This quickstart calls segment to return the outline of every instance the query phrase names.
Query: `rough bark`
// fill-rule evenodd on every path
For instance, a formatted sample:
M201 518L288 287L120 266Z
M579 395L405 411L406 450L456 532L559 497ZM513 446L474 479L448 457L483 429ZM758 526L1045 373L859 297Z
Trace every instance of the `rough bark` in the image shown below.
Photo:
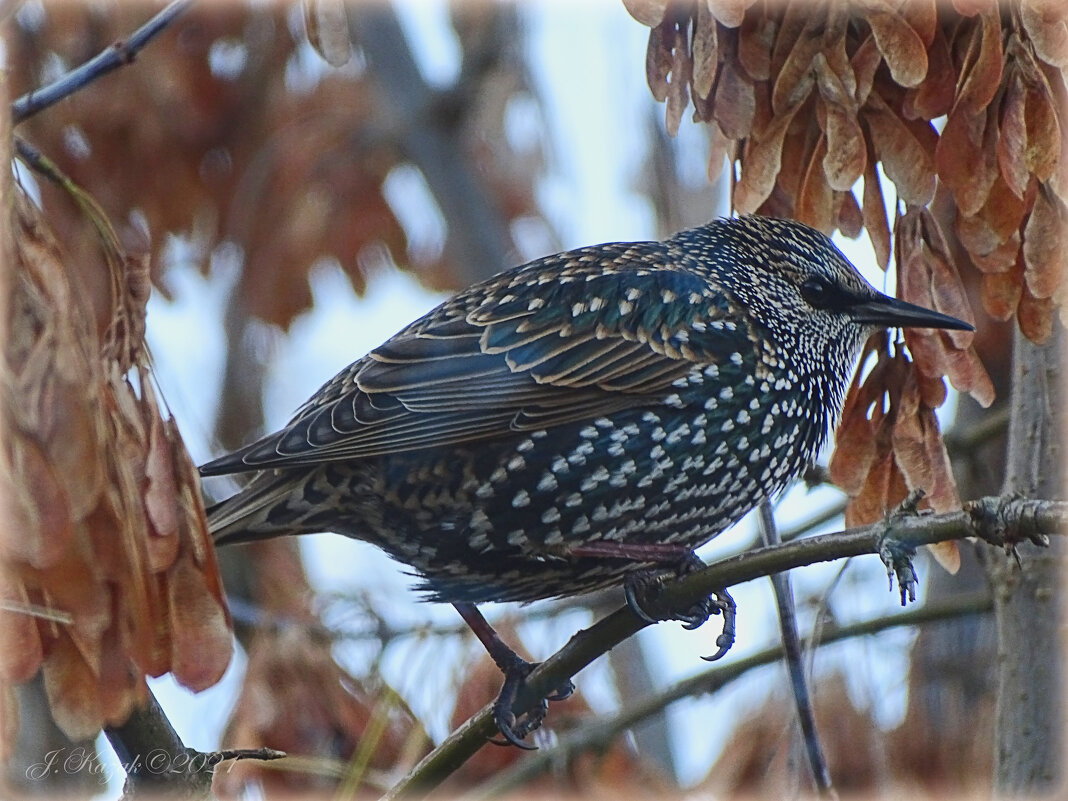
M996 715L994 789L997 796L1046 795L1064 789L1065 777L1063 755L1064 708L1061 627L1063 605L1064 543L1057 537L1047 550L1024 544L1018 548L1019 561L991 549L987 568L994 592L998 639L998 698ZM1064 496L1063 449L1064 424L1063 331L1059 326L1048 343L1036 346L1017 333L1014 351L1014 377L1004 493L1034 498L1060 498Z

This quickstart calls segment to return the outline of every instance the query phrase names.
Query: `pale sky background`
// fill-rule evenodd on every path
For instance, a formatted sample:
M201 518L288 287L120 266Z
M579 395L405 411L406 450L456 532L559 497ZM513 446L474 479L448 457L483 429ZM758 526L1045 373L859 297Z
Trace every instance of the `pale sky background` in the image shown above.
M645 82L644 63L648 29L631 19L620 2L554 2L527 3L519 10L526 28L528 60L549 133L550 173L538 186L538 200L565 249L604 241L646 239L656 235L652 208L635 189L648 147L649 108L654 104ZM288 338L279 338L269 374L266 401L267 426L276 428L328 378L444 298L419 287L412 277L393 270L373 279L364 298L357 298L340 272L325 265L314 272L315 309L295 322ZM209 441L223 362L222 314L236 273L223 252L207 279L191 268L177 267L167 275L174 299L169 302L154 294L149 306L148 335L162 391L197 462L215 455ZM389 593L394 622L457 622L451 606L418 604L400 567L373 548L331 534L302 540L311 580L326 592L378 587ZM695 782L704 777L738 716L760 702L770 686L786 687L783 669L767 667L710 698L684 701L669 708L682 782ZM880 722L892 726L902 717L908 632L892 632L819 651L815 663L817 672L847 665L851 692L858 703L872 706ZM431 655L403 645L394 646L385 662L385 677L424 719L434 739L445 736L447 708L435 710L435 695L454 680L449 666L462 654L458 643L441 642ZM186 745L207 751L216 747L245 663L238 653L225 680L214 689L194 696L165 679L152 686ZM458 70L458 50L441 0L401 3L400 12L428 80L446 86ZM639 635L655 666L658 681L665 685L706 668L699 657L710 652L721 621L717 618L691 633L676 623L663 623ZM897 594L888 592L884 569L875 556L854 560L835 593L835 614L841 622L887 612L897 606ZM773 643L779 635L768 580L733 588L739 607L738 642L725 662ZM401 172L389 188L420 225L413 238L432 247L441 230L433 209L420 211L419 183ZM536 657L548 656L588 620L580 614L520 629ZM841 497L828 488L810 493L801 488L788 492L776 515L782 528ZM603 663L577 676L576 684L598 711L608 711L619 703L603 680ZM838 239L839 244L876 286L893 291L893 283L873 266L869 243ZM794 571L795 594L822 591L831 584L842 565L834 564ZM702 132L687 120L681 133L686 170L703 176ZM749 519L699 552L707 560L737 548L753 535ZM341 662L357 666L367 657L357 646L337 646ZM511 134L521 136L537 114L519 107ZM414 663L423 667L417 682L410 669ZM725 213L725 209L708 208L707 218ZM841 529L840 519L824 530Z

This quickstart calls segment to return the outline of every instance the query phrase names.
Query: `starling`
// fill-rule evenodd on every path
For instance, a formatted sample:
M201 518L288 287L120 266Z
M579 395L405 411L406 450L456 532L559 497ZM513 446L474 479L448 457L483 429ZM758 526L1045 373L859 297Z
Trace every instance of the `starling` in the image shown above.
M643 616L638 592L654 577L685 572L702 565L693 552L792 481L813 461L838 418L861 346L876 329L909 326L970 330L963 321L883 295L870 286L824 234L795 221L750 216L715 221L657 242L609 243L560 253L508 270L451 298L327 381L283 429L200 468L201 475L255 472L245 489L208 512L216 544L327 530L372 543L415 571L428 600L452 602L486 646L506 677L494 714L502 734L515 745L542 720L545 704L514 717L511 704L530 667L496 636L474 604L568 596L623 584L630 607ZM712 613L723 612L729 629L734 603L725 592L676 617L696 627ZM724 631L721 653L732 638Z

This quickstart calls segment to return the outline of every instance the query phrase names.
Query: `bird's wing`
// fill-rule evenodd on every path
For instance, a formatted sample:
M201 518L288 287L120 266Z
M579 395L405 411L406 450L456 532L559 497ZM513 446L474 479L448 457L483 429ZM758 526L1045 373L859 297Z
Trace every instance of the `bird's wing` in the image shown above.
M256 469L279 468L484 440L601 417L619 409L662 402L675 391L672 385L699 365L721 363L733 353L752 346L737 310L705 280L689 272L653 265L634 268L617 255L610 272L598 265L561 264L552 276L544 263L511 272L454 299L407 328L338 375L305 404L285 429L200 468L205 475Z

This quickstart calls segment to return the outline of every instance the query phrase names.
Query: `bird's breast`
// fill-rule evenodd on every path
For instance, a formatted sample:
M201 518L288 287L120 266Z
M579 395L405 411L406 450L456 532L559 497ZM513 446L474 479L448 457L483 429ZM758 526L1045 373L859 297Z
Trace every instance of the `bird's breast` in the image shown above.
M571 545L598 541L675 543L694 549L734 523L763 498L773 494L804 469L815 449L810 415L793 393L776 390L772 382L754 379L729 365L704 367L676 385L678 390L647 406L623 410L582 423L526 433L509 440L431 452L396 454L382 458L380 494L387 508L386 523L404 552L401 559L449 562L474 553L565 557Z

